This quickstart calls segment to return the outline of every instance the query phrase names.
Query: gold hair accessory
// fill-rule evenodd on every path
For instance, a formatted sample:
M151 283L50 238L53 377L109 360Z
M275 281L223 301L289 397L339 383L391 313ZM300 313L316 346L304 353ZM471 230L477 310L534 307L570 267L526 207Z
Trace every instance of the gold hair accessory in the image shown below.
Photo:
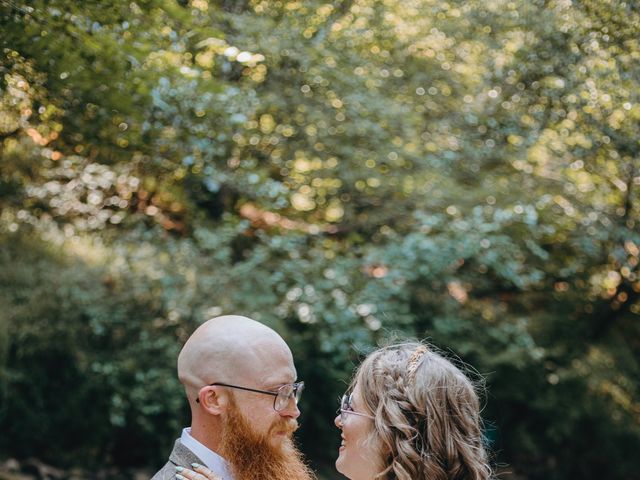
M420 345L414 350L409 359L407 363L407 377L409 381L413 381L417 369L422 356L426 353L428 349L424 345Z

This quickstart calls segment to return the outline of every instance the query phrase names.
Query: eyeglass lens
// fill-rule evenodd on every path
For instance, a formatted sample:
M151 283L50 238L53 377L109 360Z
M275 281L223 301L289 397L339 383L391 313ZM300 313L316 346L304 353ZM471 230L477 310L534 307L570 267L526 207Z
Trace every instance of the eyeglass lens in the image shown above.
M351 402L351 396L350 394L348 395L346 394L342 396L341 405L341 409L340 413L341 417L341 423L345 423L346 421L347 413L352 410L352 408L350 404Z
M304 385L301 381L300 383L285 385L280 388L274 402L274 407L276 411L280 411L286 408L291 398L295 398L295 403L298 404L304 387Z

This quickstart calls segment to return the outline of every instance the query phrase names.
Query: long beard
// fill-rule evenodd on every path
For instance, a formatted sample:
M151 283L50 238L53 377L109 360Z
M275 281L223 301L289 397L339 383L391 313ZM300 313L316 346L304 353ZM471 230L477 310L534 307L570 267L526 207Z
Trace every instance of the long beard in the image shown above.
M304 462L301 454L294 444L291 438L293 433L297 428L295 420L282 420L274 422L266 435L257 434L251 427L238 408L236 404L232 401L223 427L224 431L220 452L229 463L235 480L308 480L315 479L315 475ZM273 446L269 441L274 432L285 431L288 437L278 446Z

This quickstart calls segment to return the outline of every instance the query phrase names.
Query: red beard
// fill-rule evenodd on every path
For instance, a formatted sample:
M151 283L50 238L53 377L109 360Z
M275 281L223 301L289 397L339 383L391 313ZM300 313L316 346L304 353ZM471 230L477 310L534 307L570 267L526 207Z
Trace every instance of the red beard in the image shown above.
M232 399L228 413L223 426L224 430L220 453L228 462L234 476L235 480L310 480L315 479L315 475L302 459L302 455L292 441L293 432L299 427L294 419L282 419L272 424L266 435L258 434L253 430ZM280 445L274 447L269 440L275 432L285 432L286 437Z

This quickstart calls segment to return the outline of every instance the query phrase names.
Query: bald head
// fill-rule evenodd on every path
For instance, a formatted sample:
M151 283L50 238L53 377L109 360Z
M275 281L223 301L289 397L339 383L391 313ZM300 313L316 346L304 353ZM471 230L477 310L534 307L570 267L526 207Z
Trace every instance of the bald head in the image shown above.
M227 382L250 379L258 374L257 370L272 356L287 357L294 366L290 350L282 338L272 329L258 322L243 316L228 315L210 319L199 327L186 342L178 358L178 376L185 388L190 401L197 396L198 390L203 386L215 382Z

